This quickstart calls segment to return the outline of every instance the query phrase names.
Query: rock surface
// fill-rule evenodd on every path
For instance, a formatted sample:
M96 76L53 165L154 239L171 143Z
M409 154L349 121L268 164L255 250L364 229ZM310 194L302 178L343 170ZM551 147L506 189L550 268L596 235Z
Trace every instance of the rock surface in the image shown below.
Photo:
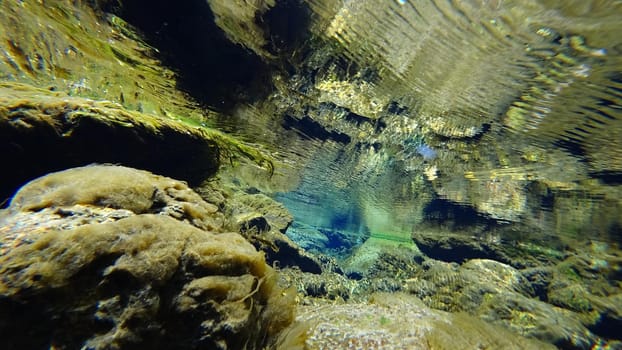
M425 261L422 265L422 269L416 272L413 278L408 279L404 289L422 299L425 304L432 308L454 312L466 312L489 322L502 325L523 335L540 339L564 349L588 349L598 344L609 344L615 346L620 343L618 335L613 336L607 329L600 328L596 320L613 315L608 321L609 326L614 326L618 308L612 306L613 298L620 294L620 289L602 280L597 283L588 279L575 278L572 284L567 279L558 277L575 258L571 257L557 265L551 265L547 268L518 270L508 265L496 261L484 259L472 259L460 265L432 260ZM592 295L586 290L599 290Z
M287 284L296 288L306 312L328 300L341 307L344 302L354 305L364 305L371 294L380 292L397 293L408 293L415 296L429 308L446 311L455 314L465 313L530 338L535 338L563 349L590 349L594 347L607 347L615 348L621 344L620 337L613 330L620 326L621 310L617 303L620 298L620 252L614 247L595 242L576 251L561 252L535 245L517 246L498 256L511 256L515 266L491 259L465 255L459 263L450 259L443 261L430 258L414 247L389 241L380 243L371 238L348 259L337 263L342 266L330 270L330 261L323 260L324 272L320 275L312 275L289 269L282 271L282 275ZM465 245L475 247L479 244L476 237L449 240L441 236L437 238L448 251L464 249ZM493 251L503 252L502 246L493 243Z
M0 3L0 51L4 53L0 65L0 150L12 171L0 174L0 203L4 202L23 183L53 171L95 163L114 163L149 170L196 184L214 174L223 159L242 157L257 160L270 171L272 164L261 152L208 127L208 115L213 117L219 113L198 106L189 95L176 87L178 76L163 64L157 50L145 43L132 27L120 17L102 11L116 2L104 0L85 3L61 1L52 9L42 3Z
M259 152L217 131L193 126L174 120L124 109L121 105L107 101L95 101L38 88L29 85L12 83L0 83L0 134L3 140L0 150L14 167L11 172L3 173L0 195L8 197L20 183L49 172L91 163L117 163L146 169L197 184L215 173L222 161L221 157L234 157L238 155L258 161L267 167L271 166L270 161Z
M223 216L215 205L205 202L182 182L141 171L117 166L90 166L55 173L28 183L17 193L8 209L3 210L0 264L0 326L3 336L0 342L3 348L40 348L50 346L60 348L127 349L131 348L222 349L259 349L292 319L294 294L276 287L276 274L266 263L263 255L239 234L223 231Z
M368 303L357 303L308 307L299 314L293 327L283 334L276 349L305 349L309 350L322 349L443 349L479 349L486 348L509 349L555 349L551 345L516 335L502 328L490 325L476 318L461 314L452 314L428 308L415 297L407 295L378 293L372 296Z
M244 190L238 185L229 183L220 178L215 178L201 185L197 190L204 198L208 198L219 207L226 218L226 225L228 229L241 234L259 250L265 253L267 262L273 266L284 267L297 267L306 272L321 273L322 269L320 262L311 254L302 249L285 234L293 220L292 216L284 206L253 188Z

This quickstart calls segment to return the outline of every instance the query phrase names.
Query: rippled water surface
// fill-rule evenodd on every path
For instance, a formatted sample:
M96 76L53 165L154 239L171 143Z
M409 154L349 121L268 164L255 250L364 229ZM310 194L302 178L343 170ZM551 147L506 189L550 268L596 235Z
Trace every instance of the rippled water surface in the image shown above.
M443 222L444 228L458 227L480 233L483 229L468 219L455 218L462 209L470 210L489 227L520 227L535 239L552 234L578 238L586 234L609 242L620 238L620 188L622 169L622 123L621 118L622 74L622 3L615 1L315 1L304 5L314 37L291 56L297 65L289 76L278 77L273 102L292 116L284 131L269 127L257 116L273 107L253 105L239 108L235 120L228 120L232 131L268 142L282 155L285 166L278 169L272 184L284 179L279 197L300 221L310 225L407 238L412 231Z
M72 95L111 100L127 108L200 125L213 126L242 139L274 159L274 172L267 173L252 166L232 171L238 183L258 188L284 203L305 229L340 230L360 241L372 235L407 241L413 232L438 229L514 240L582 239L588 237L614 243L620 239L622 164L622 68L622 4L618 1L439 1L371 1L325 0L266 2L268 11L253 15L258 8L240 3L230 8L214 0L190 10L186 7L175 8L187 22L166 18L167 12L146 11L138 5L126 5L120 15L147 33L144 39L117 15L80 14L62 6L51 6L48 11L25 1L18 6L3 5L2 79L68 91ZM66 28L90 28L100 21L107 21L112 29L95 33L70 29L64 37L52 28L60 24ZM172 85L177 77L177 86L199 101L192 104ZM131 67L128 74L116 73L116 65ZM181 31L185 22L198 24L190 31ZM173 69L157 67L160 58ZM132 88L123 87L127 78L135 82ZM143 39L160 48L163 53L144 43ZM198 36L196 27L208 34ZM29 25L19 26L18 17Z

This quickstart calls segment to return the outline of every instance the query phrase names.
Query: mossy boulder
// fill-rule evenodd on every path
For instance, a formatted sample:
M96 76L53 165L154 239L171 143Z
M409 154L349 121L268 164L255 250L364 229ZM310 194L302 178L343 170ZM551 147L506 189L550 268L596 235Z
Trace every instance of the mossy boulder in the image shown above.
M0 268L0 328L3 335L0 343L3 348L59 348L128 349L132 348L193 349L200 348L223 349L262 349L292 318L294 293L276 287L276 272L266 264L264 256L240 235L223 229L223 218L215 205L205 202L182 182L141 171L117 166L92 166L55 173L27 184L17 193L10 206L1 213Z
M52 171L94 163L116 163L140 168L187 181L195 184L215 174L223 158L230 158L239 156L252 159L271 169L271 162L259 152L220 132L203 127L193 126L179 121L124 109L121 105L107 101L95 101L18 83L0 83L0 149L12 171L3 173L0 195L9 196L19 184Z

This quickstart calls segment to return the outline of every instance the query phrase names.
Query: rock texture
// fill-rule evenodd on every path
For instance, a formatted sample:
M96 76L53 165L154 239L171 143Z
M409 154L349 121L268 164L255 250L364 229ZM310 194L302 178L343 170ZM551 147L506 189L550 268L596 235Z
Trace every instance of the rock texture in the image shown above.
M611 316L607 321L609 326L616 324L617 307L612 307L612 302L620 293L619 289L603 281L595 282L585 279L576 279L571 283L559 275L574 258L570 258L565 262L545 268L519 270L497 261L482 259L472 259L460 265L432 260L427 260L413 278L407 280L405 289L419 297L431 308L454 312L466 312L489 322L502 325L520 334L539 339L565 349L589 349L599 344L608 344L613 347L620 345L619 336L614 336L605 328L601 328L596 320ZM593 290L594 295L586 291Z
M417 298L407 295L378 293L373 296L368 303L355 303L339 305L327 305L305 309L299 315L293 327L283 334L277 349L304 349L311 350L320 349L431 349L477 349L488 348L511 349L555 349L551 345L522 337L463 314L454 315L426 307Z
M500 326L517 334L537 339L563 349L590 349L596 347L618 348L622 343L615 330L621 326L620 289L620 254L618 248L595 242L564 253L537 245L525 244L514 247L491 242L484 244L476 237L448 237L437 234L436 241L442 251L432 251L434 258L425 255L429 248L420 251L414 246L396 242L379 242L373 237L365 242L347 261L338 261L342 269L331 269L329 260L322 259L324 269L322 275L313 275L290 269L282 271L283 279L297 290L304 307L302 314L315 312L311 309L327 301L344 308L341 312L345 313L348 306L365 308L369 296L377 292L394 293L397 299L402 292L414 295L427 307L457 314L466 313L488 323ZM334 315L336 322L343 322L345 315ZM426 239L427 244L434 242L434 237L431 233ZM360 330L358 322L350 327ZM492 260L492 256L507 262Z
M216 112L199 106L189 95L177 88L177 75L157 58L158 51L145 43L132 27L121 18L101 10L119 3L105 0L84 2L59 1L52 9L40 2L23 3L5 2L0 3L0 122L0 151L11 170L0 175L0 203L12 195L21 184L50 172L93 163L115 163L149 170L196 184L214 174L223 158L249 157L259 161L271 172L272 164L261 152L208 127L208 116L217 116Z
M9 207L1 213L0 262L0 329L3 335L0 341L3 348L74 348L109 349L152 348L199 349L260 349L267 345L268 340L292 320L293 294L276 286L276 274L265 262L264 256L240 235L223 229L223 216L215 205L206 202L181 182L142 171L116 166L90 166L55 173L28 183L16 194Z
M146 169L194 183L198 183L215 173L224 158L241 156L251 158L271 169L271 162L257 151L215 130L193 126L174 120L128 110L118 104L107 101L95 101L38 88L29 85L12 83L0 83L0 135L3 139L0 148L12 170L3 174L0 195L9 197L20 183L54 170L93 163L119 163Z
M222 180L214 180L205 184L198 189L202 196L213 198L222 210L227 219L227 227L232 230L241 234L259 250L265 252L267 262L272 265L280 267L297 267L306 272L321 273L322 269L320 262L311 254L302 249L285 234L293 221L293 217L283 205L254 189L241 190L237 185L223 183Z

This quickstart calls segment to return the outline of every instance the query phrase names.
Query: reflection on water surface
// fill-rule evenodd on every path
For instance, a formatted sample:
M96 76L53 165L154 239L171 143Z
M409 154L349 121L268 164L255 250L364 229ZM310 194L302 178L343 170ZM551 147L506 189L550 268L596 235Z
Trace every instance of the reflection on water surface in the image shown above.
M292 68L273 77L275 88L269 102L238 106L233 118L224 122L232 131L256 140L264 140L287 160L273 179L277 185L283 175L282 194L278 195L301 222L326 228L332 220L325 207L333 207L337 217L354 212L352 226L399 239L441 220L452 221L454 205L470 208L503 237L516 229L529 232L530 240L551 236L578 238L586 235L607 241L619 239L620 177L622 170L620 104L622 43L618 35L622 16L621 4L613 1L570 2L470 1L385 1L310 1L295 8L309 16L308 33L289 44L298 45L284 58ZM285 115L286 131L276 129L261 116L267 114ZM441 215L431 207L432 201L448 205ZM482 228L470 227L465 231L481 235ZM239 33L224 25L232 37Z

